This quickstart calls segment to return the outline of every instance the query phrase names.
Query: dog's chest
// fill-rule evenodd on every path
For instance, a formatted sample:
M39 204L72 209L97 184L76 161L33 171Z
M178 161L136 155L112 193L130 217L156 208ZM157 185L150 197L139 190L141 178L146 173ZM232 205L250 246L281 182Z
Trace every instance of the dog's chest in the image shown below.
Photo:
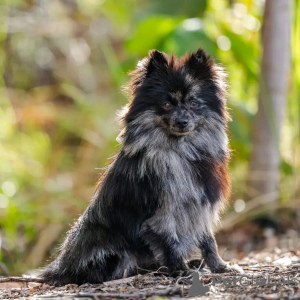
M142 169L145 170L150 170L160 178L162 190L161 190L163 201L171 202L178 205L192 201L196 205L198 201L201 201L203 194L203 182L199 179L201 176L198 169L184 154L171 150L162 150L160 151L150 151L146 153Z
M160 178L161 186L159 201L159 208L156 212L153 217L146 222L153 230L161 234L166 234L178 241L187 240L187 243L193 243L197 241L199 237L210 230L213 214L210 205L206 200L204 184L198 169L184 154L169 150L163 151L150 151L145 155L143 170L150 170Z

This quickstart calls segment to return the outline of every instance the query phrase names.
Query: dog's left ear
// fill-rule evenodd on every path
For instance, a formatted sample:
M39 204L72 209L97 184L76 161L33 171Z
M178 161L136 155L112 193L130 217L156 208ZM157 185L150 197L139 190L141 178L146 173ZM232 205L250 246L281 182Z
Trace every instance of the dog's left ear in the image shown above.
M197 64L201 64L206 63L208 58L209 58L208 56L202 48L199 48L196 52L192 53L189 60L191 63L191 61Z
M195 52L191 54L187 57L185 65L191 73L197 77L202 77L206 75L210 75L210 71L214 64L213 60L210 56L206 54L204 50L200 48Z
M225 71L224 71L223 67L215 63L213 59L210 55L206 54L204 50L200 48L195 52L186 57L185 65L188 71L195 79L204 80L208 80L212 79L212 81L218 89L219 93L219 97L225 101L227 93L227 85L226 81L227 76Z

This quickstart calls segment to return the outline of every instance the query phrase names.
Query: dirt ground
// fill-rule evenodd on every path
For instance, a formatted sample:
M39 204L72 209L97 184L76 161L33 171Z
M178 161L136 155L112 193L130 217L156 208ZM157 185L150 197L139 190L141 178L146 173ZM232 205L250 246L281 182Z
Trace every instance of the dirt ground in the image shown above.
M210 273L209 269L205 267L197 271L200 279L204 286L203 290L192 298L201 299L300 299L300 251L282 251L277 248L269 252L263 251L257 252L253 252L239 261L230 261L240 266L243 270L244 274L238 274L230 273L222 274L222 278ZM193 282L193 276L175 278L171 278L153 273L145 274L103 283L104 284L93 285L85 284L80 286L72 285L56 288L44 284L28 282L29 283L17 282L4 282L0 283L0 299L163 299L176 299L187 298L193 289L190 289ZM0 277L0 282L6 279Z

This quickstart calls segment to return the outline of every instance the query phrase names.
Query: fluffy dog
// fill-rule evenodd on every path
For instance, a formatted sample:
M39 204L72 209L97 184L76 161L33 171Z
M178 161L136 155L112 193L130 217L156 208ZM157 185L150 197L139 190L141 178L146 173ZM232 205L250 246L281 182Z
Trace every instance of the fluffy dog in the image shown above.
M189 269L184 262L195 248L201 249L204 260L212 272L224 272L228 267L218 254L213 232L214 225L218 220L218 214L229 194L230 184L227 167L229 158L228 141L226 132L228 117L226 109L226 88L224 72L201 48L198 51L180 59L155 50L149 51L149 56L139 62L127 87L130 102L123 111L122 117L124 128L119 138L122 148L108 168L90 204L69 232L57 258L43 270L41 277L50 284L57 285L91 283L98 283L135 274L138 267L148 269L154 266L165 266L171 276L175 276Z

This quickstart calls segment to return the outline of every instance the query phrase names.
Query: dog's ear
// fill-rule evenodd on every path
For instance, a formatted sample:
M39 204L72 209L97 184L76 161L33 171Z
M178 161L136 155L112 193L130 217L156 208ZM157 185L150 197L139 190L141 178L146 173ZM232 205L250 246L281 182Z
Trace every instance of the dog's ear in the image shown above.
M190 61L194 62L196 64L202 64L207 62L208 57L204 50L201 48L199 48L196 52L192 53L189 60Z
M152 72L162 70L166 68L168 64L167 55L164 53L157 50L150 50L148 55L149 56L139 61L137 65L137 69L143 72L145 76L145 77L149 77Z
M168 63L167 57L166 54L157 50L150 50L149 53L149 62L147 68L147 76L148 76L153 72L157 70L165 69L167 67Z
M138 86L140 86L143 81L153 73L157 71L161 71L166 69L168 65L168 59L166 54L157 50L150 50L149 55L138 62L137 65L136 69L130 72L131 78L128 83L128 84L124 86L124 91L129 95L133 97L135 93Z
M214 63L212 59L209 55L207 55L203 49L199 48L197 51L191 54L186 58L186 62L185 64L187 68L191 73L197 77L202 77L205 75L210 75L210 71L213 67Z
M187 56L185 62L185 66L187 70L192 76L195 79L207 81L207 80L217 88L218 92L219 99L222 99L226 103L227 89L227 75L223 67L215 63L213 59L210 55L206 54L204 50L200 48L195 52Z

